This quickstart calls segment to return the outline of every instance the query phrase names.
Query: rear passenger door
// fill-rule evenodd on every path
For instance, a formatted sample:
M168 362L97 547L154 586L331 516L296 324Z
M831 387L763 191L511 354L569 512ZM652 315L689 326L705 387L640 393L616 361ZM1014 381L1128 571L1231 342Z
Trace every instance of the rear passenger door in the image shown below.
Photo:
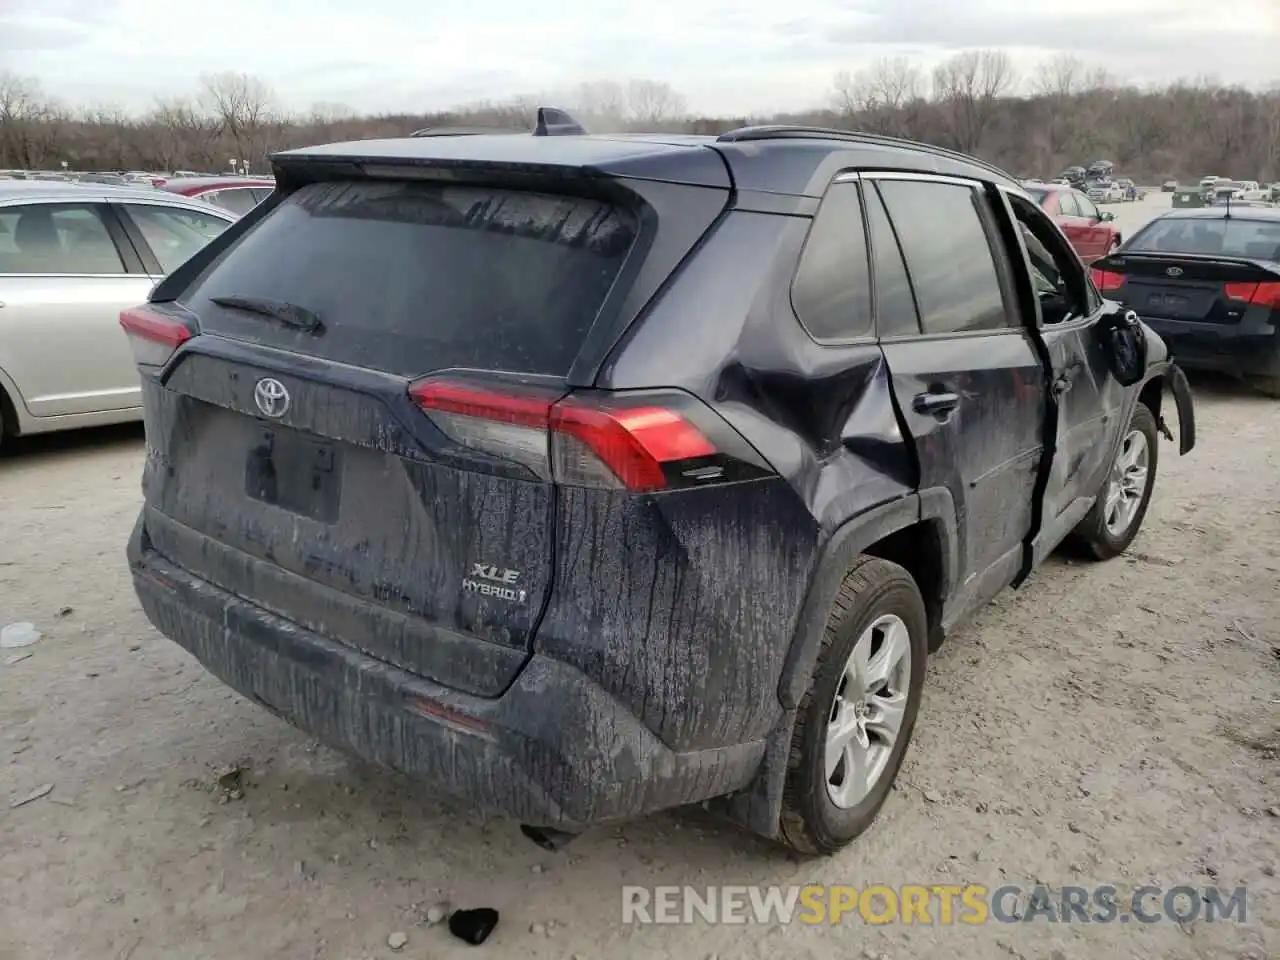
M943 619L952 622L1011 582L1020 567L1022 545L1031 530L1036 479L1041 457L1046 391L1043 369L1030 331L1023 327L1010 282L1009 265L995 231L990 205L981 184L963 179L892 174L863 174L872 249L877 331L892 377L896 400L918 456L921 494L949 497L957 517L958 581Z

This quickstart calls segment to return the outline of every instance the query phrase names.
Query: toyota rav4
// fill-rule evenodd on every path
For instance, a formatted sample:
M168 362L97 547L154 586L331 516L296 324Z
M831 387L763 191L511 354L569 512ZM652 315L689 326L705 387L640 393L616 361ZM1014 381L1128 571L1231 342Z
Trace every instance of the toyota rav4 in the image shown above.
M1065 539L1101 560L1121 553L1139 532L1155 483L1165 394L1176 400L1182 454L1195 443L1190 394L1157 335L1098 293L1066 238L1014 179L985 163L930 146L864 134L794 127L750 127L719 136L594 136L546 110L534 134L481 134L366 141L293 150L273 157L277 191L156 287L147 304L122 314L145 386L145 504L127 550L137 591L150 621L236 690L317 737L519 821L534 839L553 847L589 825L698 802L804 852L831 853L868 828L889 792L916 723L929 654L972 611L1027 575Z

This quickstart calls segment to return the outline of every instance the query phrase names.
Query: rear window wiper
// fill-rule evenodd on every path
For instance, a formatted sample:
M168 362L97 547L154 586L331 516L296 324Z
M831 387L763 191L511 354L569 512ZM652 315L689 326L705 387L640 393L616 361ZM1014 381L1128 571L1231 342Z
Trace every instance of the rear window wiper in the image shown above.
M209 298L211 302L225 308L238 310L270 318L290 327L312 333L320 333L323 328L319 315L304 307L287 302L254 297L230 296L217 296Z

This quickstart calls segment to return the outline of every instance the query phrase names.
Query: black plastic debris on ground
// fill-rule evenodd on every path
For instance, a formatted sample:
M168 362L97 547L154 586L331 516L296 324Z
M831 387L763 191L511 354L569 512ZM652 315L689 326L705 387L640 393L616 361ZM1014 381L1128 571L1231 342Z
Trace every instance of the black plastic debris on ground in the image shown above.
M480 945L488 938L498 923L499 915L497 910L490 908L478 908L466 910L457 910L449 916L448 927L451 934L472 945Z

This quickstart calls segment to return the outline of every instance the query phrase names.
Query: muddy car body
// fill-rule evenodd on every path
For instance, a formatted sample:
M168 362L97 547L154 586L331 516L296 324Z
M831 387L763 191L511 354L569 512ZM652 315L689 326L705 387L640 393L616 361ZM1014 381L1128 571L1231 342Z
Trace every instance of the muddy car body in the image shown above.
M276 155L277 192L121 321L134 339L146 388L146 501L128 549L136 588L150 620L234 688L323 739L542 830L542 835L706 800L748 827L807 851L833 851L867 827L890 789L917 712L926 656L966 615L1029 572L1072 531L1100 557L1120 551L1138 530L1155 475L1155 428L1166 388L1175 388L1184 452L1193 443L1189 394L1158 338L1098 295L1064 236L1005 173L953 153L885 138L799 128L750 128L721 136L457 136L339 144ZM1137 422L1150 445L1146 487L1125 495L1116 473ZM1117 538L1099 535L1113 500L1137 511ZM878 676L863 702L845 679ZM938 237L940 210L963 227Z

